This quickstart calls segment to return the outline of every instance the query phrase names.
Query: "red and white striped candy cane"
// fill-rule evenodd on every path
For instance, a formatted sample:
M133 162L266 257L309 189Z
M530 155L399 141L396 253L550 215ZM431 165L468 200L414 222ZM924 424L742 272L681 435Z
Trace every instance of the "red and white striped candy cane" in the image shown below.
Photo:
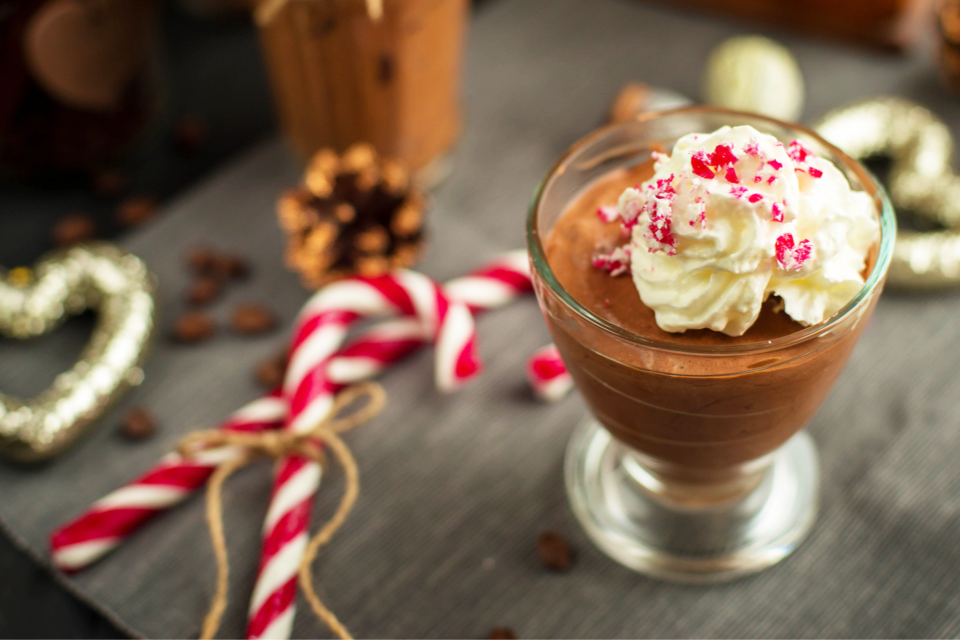
M294 342L293 356L300 354L299 374L289 375L284 390L250 404L224 424L223 428L276 428L278 413L287 411L287 401L299 402L299 421L286 414L286 426L309 425L316 415L325 415L334 394L344 386L375 375L426 342L437 340L438 387L451 390L479 371L471 316L462 313L464 303L471 313L500 306L531 290L527 258L522 250L503 255L472 274L451 281L441 290L425 276L403 271L377 280L378 292L373 296L362 294L345 310L332 310L341 292L316 294L301 313ZM232 454L227 447L185 461L171 455L140 479L98 502L91 510L52 535L53 557L62 559L61 567L76 570L100 557L149 517L176 503L204 483L215 465ZM319 482L319 471L303 461L292 461L280 467L265 525L264 558L251 609L251 631L261 636L288 636L293 614L294 582L282 579L285 566L297 566L302 549L298 533L305 532L309 517L309 501L301 498L314 494ZM324 361L324 354L339 345L351 323L363 317L393 312L409 316L377 325ZM156 493L176 494L175 500L152 497L141 486L164 487ZM267 421L257 422L255 413L272 407L276 413ZM111 512L110 503L120 508ZM347 282L372 282L359 279Z
M444 350L444 338L455 337L452 345L462 350L464 344L475 345L475 334L471 325L469 342L454 333L464 328L453 325L446 330L431 325L443 314L443 307L464 309L472 324L472 312L503 305L531 288L525 252L512 252L469 275L450 282L441 290L431 281L418 280L409 272L401 272L396 280L348 281L339 289L328 288L317 294L307 305L301 315L294 345L312 341L319 346L303 350L312 360L294 368L293 358L285 384L289 390L308 388L307 396L317 407L314 411L305 403L302 415L326 416L335 394L345 385L377 374L394 361L397 351L413 350L417 340L427 340L432 333L437 335L437 384L442 388L451 386L448 377L476 371L472 364L477 358L467 359ZM257 580L250 603L247 638L288 638L294 620L297 570L308 538L310 506L319 484L319 472L312 470L313 464L301 459L293 459L282 464L274 483L273 496L264 529L264 540ZM355 320L383 310L383 301L378 296L384 297L405 315L410 317L392 321L375 328L338 359L321 366L324 351L331 349L331 342L343 337L332 330L314 335L328 313L350 311L343 319ZM293 417L291 429L309 428L315 421ZM314 371L313 379L298 382L298 370ZM396 283L402 286L404 295L393 287ZM356 287L358 281L374 290ZM431 306L436 301L436 312Z
M188 458L172 453L138 479L111 493L95 503L81 516L53 532L50 540L53 564L64 571L72 572L89 565L110 551L148 519L181 502L194 491L203 486L218 465L238 453L236 447L222 447L205 451ZM234 413L221 427L228 430L247 431L279 427L287 414L287 403L277 392L254 401Z
M285 428L294 432L308 431L329 413L335 394L345 386L331 379L326 370L352 324L360 319L399 314L417 319L422 335L432 336L436 343L436 379L439 389L452 390L480 371L480 362L477 356L474 319L465 303L449 300L438 285L426 276L410 271L399 272L375 278L352 278L329 285L309 299L297 321L284 386L284 396L290 398L290 411ZM275 478L271 502L266 520L258 576L250 602L247 634L249 638L289 638L295 611L297 570L307 543L311 504L320 482L320 466L297 456L282 461Z
M74 520L53 532L51 539L52 560L62 571L73 572L79 570L101 558L152 517L180 503L193 492L203 487L215 467L237 450L232 447L223 447L184 459L175 453L169 454L139 478L101 499ZM340 350L330 363L330 370L342 371L341 378L333 380L344 385L370 377L420 347L426 340L419 322L413 319L396 320L397 327L374 327ZM222 424L220 428L249 431L282 426L287 414L286 404L278 390L247 405ZM368 369L371 357L379 360L375 371Z
M564 397L573 388L573 381L566 368L555 345L551 344L538 350L532 355L527 364L527 374L534 393L539 399L549 402L553 402Z

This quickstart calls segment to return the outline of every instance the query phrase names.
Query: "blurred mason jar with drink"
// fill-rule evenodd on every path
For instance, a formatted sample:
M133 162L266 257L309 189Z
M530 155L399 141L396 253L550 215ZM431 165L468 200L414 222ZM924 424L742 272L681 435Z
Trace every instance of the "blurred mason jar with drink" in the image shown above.
M383 156L401 160L427 184L440 180L449 168L449 155L461 132L460 76L469 0L262 0L255 11L278 113L284 130L294 150L305 160L322 147L342 151L356 142L371 142Z

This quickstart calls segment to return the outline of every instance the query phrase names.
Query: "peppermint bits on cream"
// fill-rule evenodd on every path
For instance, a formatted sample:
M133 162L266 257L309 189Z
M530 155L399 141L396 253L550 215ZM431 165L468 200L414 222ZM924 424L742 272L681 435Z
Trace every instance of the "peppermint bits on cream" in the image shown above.
M741 335L755 322L765 298L774 293L783 299L785 312L804 325L819 323L842 308L862 286L868 251L879 239L878 217L872 201L865 193L853 192L841 171L797 139L785 144L748 126L722 128L710 134L691 134L678 140L671 155L656 154L653 177L644 184L623 191L614 214L608 209L601 214L604 220L618 221L630 241L613 254L595 259L595 266L613 274L631 274L642 301L655 312L659 327L672 332L706 328L736 336Z

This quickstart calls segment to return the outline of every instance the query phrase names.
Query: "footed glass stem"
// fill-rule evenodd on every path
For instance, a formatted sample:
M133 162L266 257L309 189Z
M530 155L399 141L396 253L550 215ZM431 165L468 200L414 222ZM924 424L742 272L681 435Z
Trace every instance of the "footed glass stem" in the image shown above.
M685 583L705 583L725 581L762 570L789 555L807 535L817 516L819 489L818 458L811 438L803 430L767 457L744 466L738 478L725 486L690 486L663 479L645 465L641 456L611 436L599 423L591 418L579 425L568 444L565 465L566 484L573 511L595 544L613 559L630 568L656 578Z

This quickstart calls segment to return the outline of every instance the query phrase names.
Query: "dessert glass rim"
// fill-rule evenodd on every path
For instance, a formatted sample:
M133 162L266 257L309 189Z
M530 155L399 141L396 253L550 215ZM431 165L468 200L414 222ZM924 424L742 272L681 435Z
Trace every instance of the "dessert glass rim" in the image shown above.
M584 136L571 145L550 168L535 190L528 212L526 230L528 253L535 271L568 309L597 328L620 339L646 348L689 355L721 356L768 352L793 346L826 333L867 300L869 294L884 278L892 258L897 226L893 208L884 187L868 169L807 127L758 114L706 105L695 105L666 110L644 112L628 122L605 125ZM537 222L537 214L544 192L561 167L575 154L590 144L617 129L634 124L672 116L701 114L762 121L781 128L798 132L810 138L828 151L856 175L861 184L877 205L881 233L876 261L868 277L856 295L840 310L821 322L772 340L725 345L691 345L648 337L628 330L602 318L582 305L559 283L546 258Z

